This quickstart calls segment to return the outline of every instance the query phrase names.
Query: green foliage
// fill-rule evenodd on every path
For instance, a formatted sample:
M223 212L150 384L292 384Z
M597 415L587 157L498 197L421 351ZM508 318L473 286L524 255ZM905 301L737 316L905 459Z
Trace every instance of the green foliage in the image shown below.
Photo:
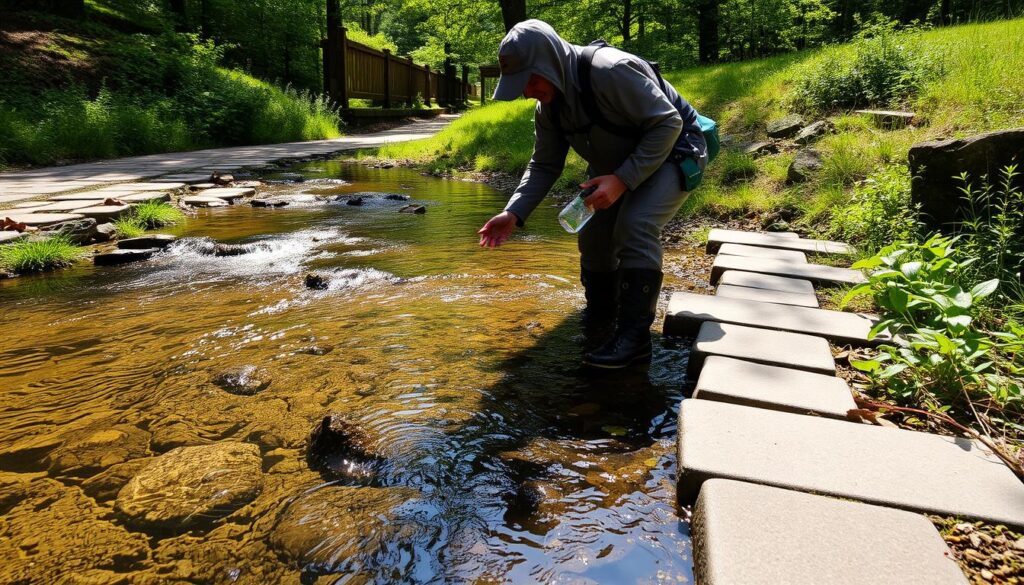
M1024 195L1018 185L1020 174L1015 165L1001 169L998 181L994 184L984 176L979 187L974 186L966 175L961 175L967 218L958 228L963 242L962 249L968 257L977 259L967 269L968 278L976 280L997 279L1001 284L1001 292L1006 299L1018 303L1024 299L1024 288L1021 284L1021 272L1024 267Z
M831 214L828 235L833 238L854 244L871 253L895 242L911 240L917 235L919 224L917 219L919 206L912 205L910 195L910 173L904 165L893 165L883 169L856 186L848 203Z
M70 265L83 255L83 249L71 243L67 238L59 236L38 240L21 241L11 244L0 246L0 265L13 272L22 273L37 272Z
M942 74L940 62L921 47L919 36L913 31L896 32L896 22L881 21L865 28L858 36L852 46L830 51L806 70L796 83L794 101L808 110L823 110L872 106L898 106L917 93L926 81Z
M145 229L156 228L181 222L185 219L185 214L179 209L168 203L160 201L146 201L132 208L130 218Z
M752 156L736 150L725 150L721 154L715 161L715 165L721 167L722 178L722 182L726 184L730 184L753 178L757 172L757 164Z
M892 337L892 344L881 345L879 354L872 359L851 361L851 365L869 375L877 386L898 402L914 404L971 418L986 428L991 417L977 414L992 407L1005 409L1015 417L1024 409L1022 348L1024 343L1019 327L996 331L985 330L979 318L987 300L999 287L998 279L980 282L964 281L968 269L978 258L966 258L956 247L957 239L935 235L920 243L898 243L884 248L876 256L856 263L853 268L872 269L868 282L853 288L844 299L844 303L861 295L870 295L883 312L883 318L872 331L872 336L885 332Z
M122 239L127 238L132 238L142 236L147 229L132 217L116 219L113 223L117 237Z

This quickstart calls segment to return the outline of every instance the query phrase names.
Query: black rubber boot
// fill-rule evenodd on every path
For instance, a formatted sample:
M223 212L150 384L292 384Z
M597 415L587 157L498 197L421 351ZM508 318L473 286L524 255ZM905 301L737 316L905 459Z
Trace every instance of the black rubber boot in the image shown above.
M652 351L650 328L654 320L662 281L662 274L659 270L641 269L622 269L620 273L621 282L620 289L618 319L614 337L596 350L585 354L583 360L586 365L599 368L612 369L620 369L639 362L649 362Z
M581 322L583 333L584 350L589 351L598 347L607 341L614 333L616 316L618 310L619 278L619 271L594 271L582 269L580 279L584 287L585 296L587 303L582 315Z

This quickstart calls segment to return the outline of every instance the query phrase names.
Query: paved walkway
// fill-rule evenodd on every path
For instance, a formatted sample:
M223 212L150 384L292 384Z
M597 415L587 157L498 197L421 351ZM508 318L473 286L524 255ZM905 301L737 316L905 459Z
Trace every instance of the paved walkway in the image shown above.
M377 147L390 143L427 138L447 126L458 115L442 115L435 119L418 121L377 133L341 137L337 139L212 149L177 153L169 153L117 159L58 167L48 167L0 174L0 208L10 207L16 202L34 199L44 196L83 191L115 183L137 181L194 170L227 171L267 164L276 160L328 154L356 149Z

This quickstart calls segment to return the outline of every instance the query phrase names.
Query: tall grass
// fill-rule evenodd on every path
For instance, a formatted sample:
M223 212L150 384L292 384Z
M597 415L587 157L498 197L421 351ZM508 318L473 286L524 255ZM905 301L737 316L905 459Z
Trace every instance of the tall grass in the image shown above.
M36 272L71 265L83 255L83 248L76 246L63 236L55 236L41 240L22 241L11 244L0 246L0 266L17 273L25 273Z
M118 237L123 238L137 237L141 235L147 230L175 224L185 220L185 214L179 209L163 201L147 201L133 207L128 215L114 222Z

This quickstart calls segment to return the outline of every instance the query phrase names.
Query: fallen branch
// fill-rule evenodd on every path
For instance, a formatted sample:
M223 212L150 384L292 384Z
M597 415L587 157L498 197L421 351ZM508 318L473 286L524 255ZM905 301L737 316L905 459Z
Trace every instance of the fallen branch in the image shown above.
M987 436L981 434L974 430L959 423L949 416L943 413L932 412L921 409L897 406L858 397L855 397L855 401L860 408L851 410L847 414L860 416L875 411L882 410L909 413L941 421L953 427L965 435L981 442L1003 461L1020 480L1024 482L1024 469L1014 456L1008 453Z

